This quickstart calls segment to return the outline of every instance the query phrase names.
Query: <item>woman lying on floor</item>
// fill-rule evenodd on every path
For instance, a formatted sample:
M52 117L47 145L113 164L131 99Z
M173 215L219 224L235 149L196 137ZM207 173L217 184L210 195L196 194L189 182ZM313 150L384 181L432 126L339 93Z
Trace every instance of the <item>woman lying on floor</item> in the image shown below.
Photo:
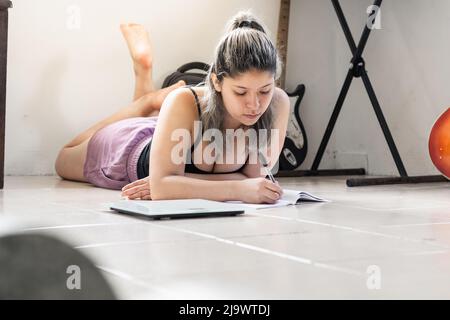
M276 49L260 23L250 13L240 13L230 21L229 30L219 43L204 86L186 87L182 81L170 87L160 90L154 90L152 78L152 58L150 42L146 30L140 25L121 25L122 31L133 59L136 78L134 102L128 106L83 132L62 148L57 158L55 166L57 173L64 179L89 182L99 187L122 190L122 195L131 199L142 199L149 200L199 198L219 201L238 200L250 203L275 203L281 196L282 190L279 185L265 178L258 150L263 150L269 170L276 164L284 142L290 109L288 97L284 91L275 87L275 81L279 73L280 64ZM259 136L265 130L267 138Z

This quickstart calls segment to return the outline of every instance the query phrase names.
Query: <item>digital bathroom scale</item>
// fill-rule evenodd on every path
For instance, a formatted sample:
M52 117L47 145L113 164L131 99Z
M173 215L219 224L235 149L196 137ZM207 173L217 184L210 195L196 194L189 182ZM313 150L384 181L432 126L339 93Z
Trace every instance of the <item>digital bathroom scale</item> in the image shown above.
M243 214L245 209L239 205L201 199L181 199L179 200L158 200L154 201L140 200L121 200L110 205L110 209L111 209L120 213L142 216L154 219L184 218L203 217L212 217L233 216Z

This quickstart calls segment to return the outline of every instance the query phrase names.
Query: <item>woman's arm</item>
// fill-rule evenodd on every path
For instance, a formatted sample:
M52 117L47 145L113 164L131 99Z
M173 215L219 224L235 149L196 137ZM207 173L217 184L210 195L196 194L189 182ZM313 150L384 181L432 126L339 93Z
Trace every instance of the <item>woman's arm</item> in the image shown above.
M159 182L156 191L153 186L153 180L150 181L151 196L153 200L185 199L205 199L217 201L240 200L240 191L239 181L234 180L224 181L214 181L202 180L184 176L178 176L175 175L163 177Z
M150 179L151 178L148 177L135 181L125 186L122 190L122 196L127 198L131 200L141 199L142 200L152 200L152 196L150 190ZM248 179L244 174L239 173L217 174L200 174L186 173L185 176L196 179L204 180L217 181L236 181Z

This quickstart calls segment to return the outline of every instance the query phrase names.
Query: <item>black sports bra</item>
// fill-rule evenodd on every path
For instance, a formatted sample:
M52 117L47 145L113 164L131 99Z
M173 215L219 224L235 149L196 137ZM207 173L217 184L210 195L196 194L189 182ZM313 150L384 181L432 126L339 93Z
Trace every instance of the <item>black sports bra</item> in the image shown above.
M137 170L138 180L149 176L149 157L151 148L152 138L149 143L145 147L141 153L138 162L137 166ZM196 167L191 161L187 161L185 165L185 173L208 174L224 174L235 173L241 171L243 167L244 167L248 160L248 155L247 159L242 167L230 172L211 172L202 170ZM190 87L189 87L195 98L196 103L199 115L199 119L201 122L201 109L198 97L196 92ZM199 142L198 138L191 147L191 151L190 158L188 160L192 159L192 154L195 148ZM212 171L214 170L214 163Z

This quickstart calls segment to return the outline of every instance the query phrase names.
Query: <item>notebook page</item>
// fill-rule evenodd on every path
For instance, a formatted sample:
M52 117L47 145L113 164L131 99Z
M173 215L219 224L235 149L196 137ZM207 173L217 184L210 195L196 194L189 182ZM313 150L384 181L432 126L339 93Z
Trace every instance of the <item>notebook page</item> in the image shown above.
M322 202L327 200L320 198L309 193L304 191L300 191L287 189L283 189L283 194L282 198L273 204L252 204L244 203L241 201L227 201L227 203L232 203L241 205L245 208L254 209L259 209L279 207L291 205L294 205L301 202L300 200L305 201Z

